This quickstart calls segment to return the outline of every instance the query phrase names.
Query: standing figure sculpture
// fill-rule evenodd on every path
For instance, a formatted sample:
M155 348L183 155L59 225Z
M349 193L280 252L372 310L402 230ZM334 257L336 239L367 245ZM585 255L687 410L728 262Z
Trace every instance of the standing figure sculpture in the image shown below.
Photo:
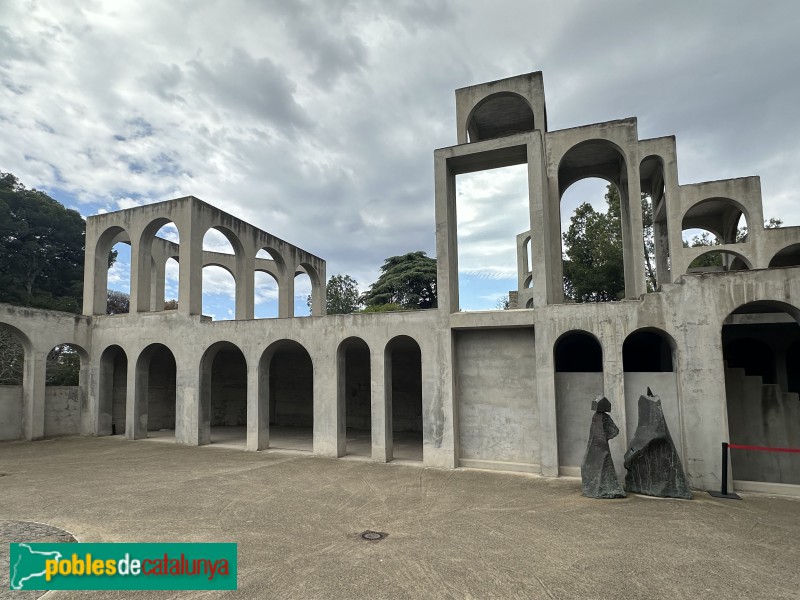
M608 442L619 434L619 430L609 414L611 407L610 401L604 397L599 397L592 404L593 415L586 453L581 466L582 490L583 495L592 498L622 498L626 495L617 478Z

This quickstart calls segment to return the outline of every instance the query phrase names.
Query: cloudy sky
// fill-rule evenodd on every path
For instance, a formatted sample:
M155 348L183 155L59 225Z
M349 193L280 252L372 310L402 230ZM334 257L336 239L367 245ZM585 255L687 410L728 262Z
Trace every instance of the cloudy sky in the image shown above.
M677 135L680 183L760 174L766 215L782 218L787 225L800 225L800 168L800 8L796 1L586 2L569 1L355 2L179 1L95 2L19 1L0 3L0 168L87 215L191 194L328 260L328 274L349 273L365 287L374 280L384 257L421 249L435 255L432 150L455 144L454 88L542 69L550 130L637 115L640 138ZM492 307L501 292L515 287L514 235L525 229L524 172L512 170L459 179L461 282L465 308ZM601 191L585 185L569 206L585 200L602 203ZM224 274L207 275L207 289L229 294ZM272 291L261 290L263 315ZM117 278L124 289L126 273Z

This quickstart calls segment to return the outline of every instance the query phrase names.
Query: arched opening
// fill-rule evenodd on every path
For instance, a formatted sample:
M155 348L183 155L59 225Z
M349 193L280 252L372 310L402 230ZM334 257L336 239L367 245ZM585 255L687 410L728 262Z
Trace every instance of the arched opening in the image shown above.
M295 275L294 290L295 288L294 307L294 317L302 317L311 316L312 312L312 301L313 303L312 293L313 289L311 277L304 271L297 271Z
M690 247L723 244L732 244L746 241L747 230L750 219L744 207L736 201L729 198L716 197L706 199L697 203L687 210L683 217L681 226L684 243ZM709 234L704 236L703 232Z
M604 394L603 363L603 352L599 341L592 334L582 331L570 331L561 336L554 344L555 385L559 468L564 469L564 474L575 474L574 470L580 467L586 447L586 433L589 429L593 413L591 409L591 401Z
M474 142L503 137L534 130L535 126L533 110L527 100L518 94L510 92L501 92L488 96L475 106L467 119L466 127L468 142Z
M527 289L532 287L532 277L533 279L532 266L533 265L532 252L531 239L529 235L524 242L524 255L525 259L524 270L523 287Z
M638 398L645 394L648 388L661 398L664 415L678 454L682 456L683 446L683 434L681 409L678 399L678 384L675 369L676 345L673 338L665 332L655 328L645 328L634 331L626 337L622 348L626 410L626 414L631 416L627 419L627 429L628 439L633 439L638 422Z
M177 310L179 299L179 263L176 256L170 256L165 263L164 284L164 310Z
M721 250L710 250L699 255L691 262L686 273L698 273L725 272L743 270L748 270L752 267L747 259L742 255L731 251Z
M391 411L392 453L391 457L397 459L423 461L422 378L422 369L421 350L417 342L409 336L400 335L394 338L387 344L385 351L386 381L386 409Z
M107 286L106 290L107 306L106 314L127 314L130 309L131 246L129 241L118 241L112 246L107 259L110 265L107 272Z
M507 298L510 292L520 289L520 267L518 259L518 235L530 231L530 215L527 164L516 165L456 175L456 226L458 273L459 309L466 311L498 310L498 299ZM537 267L530 259L529 241L523 249L523 261L529 262L522 270L532 273ZM523 284L528 274L522 273Z
M645 273L648 292L656 290L660 284L671 282L671 262L669 242L669 232L667 214L667 201L664 165L663 159L659 156L653 155L644 158L640 163L640 189L642 193L642 212L643 236L645 259Z
M138 311L161 311L177 307L179 269L176 268L180 250L180 239L178 230L175 224L165 217L153 220L143 231L139 243L140 266ZM168 274L167 267L168 261L175 262ZM167 289L168 283L170 287L169 304L167 304Z
M240 293L237 278L252 275L243 273L244 251L241 243L234 233L223 227L213 227L207 230L203 238L203 265L202 314L216 320L232 320L241 317L243 298L239 297Z
M261 377L266 385L266 397L262 394L262 402L268 403L269 435L269 447L294 450L313 451L314 393L314 372L311 357L302 345L292 340L281 340L271 345L265 352L261 360Z
M98 435L126 435L127 417L127 374L128 362L126 352L118 345L111 345L105 349L101 355L99 369L99 414Z
M15 440L23 438L23 385L25 369L25 348L23 344L24 339L18 333L16 329L0 323L0 441Z
M146 437L174 441L176 425L176 361L174 355L168 347L159 343L149 345L141 354L137 362L137 404L141 407L140 414L146 415Z
M770 261L769 268L787 267L800 266L800 244L793 244L777 252Z
M257 270L254 275L255 279L254 286L254 315L256 319L263 318L277 318L279 315L279 285L275 276L268 272Z
M340 408L344 409L346 440L346 454L372 456L372 442L371 377L370 350L367 344L361 338L349 337L341 343L337 352L338 386L338 400Z
M617 300L634 295L633 276L634 262L641 253L636 248L632 256L625 256L623 240L632 236L629 206L626 163L623 154L617 146L605 140L589 140L573 146L560 160L558 174L561 215L562 267L565 299L575 302L603 302Z
M782 302L760 301L746 304L733 312L724 322L721 333L724 362L729 434L729 442L736 444L772 447L800 447L800 403L797 392L792 392L797 371L789 370L790 358L800 342L800 309ZM734 480L756 481L791 484L800 484L800 464L795 455L732 449L731 460Z
M203 283L202 304L202 313L204 317L209 317L215 321L235 319L235 307L236 283L232 272L220 265L211 264L203 267L202 276Z
M46 357L44 428L44 437L52 437L76 435L81 434L81 413L84 408L83 387L83 368L88 355L81 347L71 344L61 344L54 347Z
M208 422L209 432L200 431L201 442L225 444L245 447L247 438L247 364L244 354L237 346L229 342L222 341L216 343L207 349L201 361L201 423Z

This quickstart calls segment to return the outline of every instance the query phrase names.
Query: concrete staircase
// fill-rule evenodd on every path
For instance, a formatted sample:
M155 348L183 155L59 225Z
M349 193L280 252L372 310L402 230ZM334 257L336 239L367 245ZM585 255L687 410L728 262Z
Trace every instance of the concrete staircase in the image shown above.
M800 394L783 392L778 384L764 384L761 376L747 376L742 368L727 368L725 372L730 436L730 443L760 446L800 448ZM789 484L800 484L800 454L762 452L733 449L731 453L733 476L735 480L759 481Z

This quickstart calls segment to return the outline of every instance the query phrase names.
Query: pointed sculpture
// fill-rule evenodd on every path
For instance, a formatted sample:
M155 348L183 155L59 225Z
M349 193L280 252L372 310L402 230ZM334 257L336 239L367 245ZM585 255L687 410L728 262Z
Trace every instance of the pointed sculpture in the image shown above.
M692 495L683 469L665 420L660 398L654 395L648 386L647 396L640 396L638 403L638 424L634 437L624 458L624 465L627 470L625 481L625 489L630 492L660 497L691 499Z
M619 434L619 430L610 416L611 404L607 398L601 397L591 403L595 413L592 419L588 444L581 468L582 488L582 495L593 498L621 498L627 496L617 478L612 459L608 442Z

